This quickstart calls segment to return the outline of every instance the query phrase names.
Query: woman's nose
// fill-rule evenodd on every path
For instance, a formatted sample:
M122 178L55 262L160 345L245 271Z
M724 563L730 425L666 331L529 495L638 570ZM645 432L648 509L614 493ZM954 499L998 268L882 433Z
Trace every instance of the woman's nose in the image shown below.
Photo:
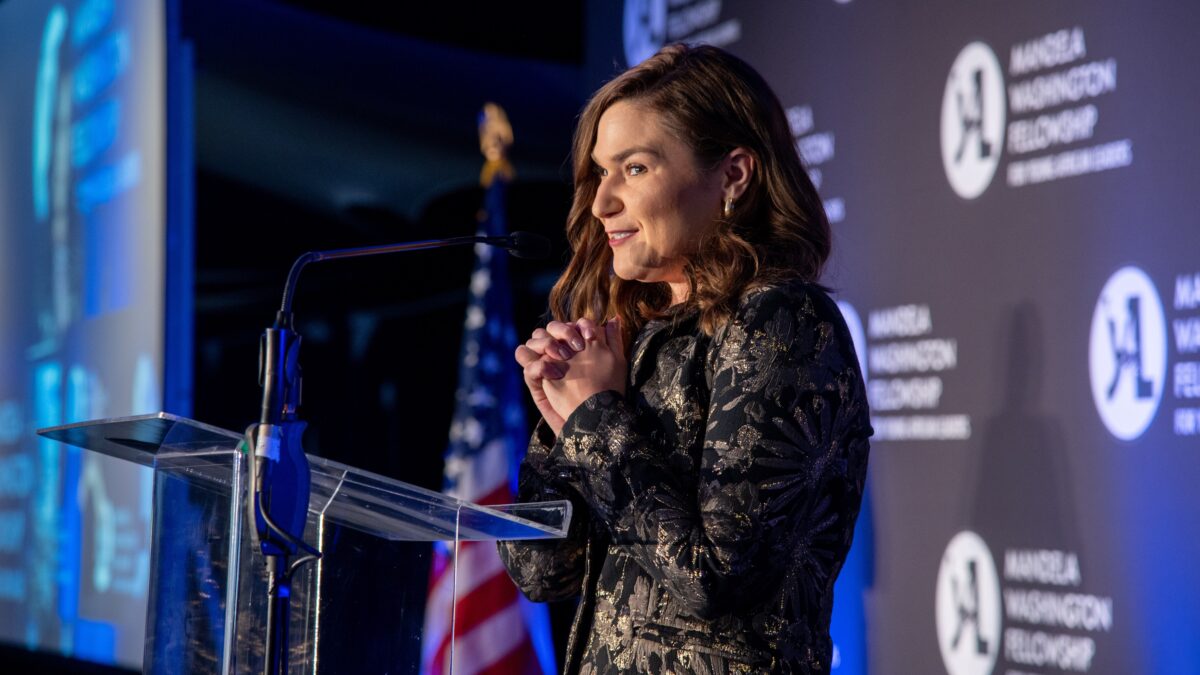
M592 212L594 216L599 219L604 219L609 218L619 213L622 209L623 205L619 198L615 195L610 182L602 180L598 186L597 191L592 204Z

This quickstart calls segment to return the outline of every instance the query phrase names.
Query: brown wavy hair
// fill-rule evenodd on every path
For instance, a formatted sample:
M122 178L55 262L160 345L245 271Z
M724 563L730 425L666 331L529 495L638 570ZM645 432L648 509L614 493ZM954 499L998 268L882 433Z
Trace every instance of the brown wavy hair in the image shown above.
M634 102L657 111L665 128L693 150L701 167L716 167L734 148L746 148L755 160L748 186L729 217L715 217L683 268L690 290L683 309L699 309L701 329L710 334L729 319L743 293L756 286L795 277L816 283L831 249L831 233L821 201L798 156L784 109L761 75L742 60L716 47L674 44L618 76L595 93L580 115L573 142L574 197L566 228L573 256L550 294L550 308L556 320L567 321L585 317L598 322L615 316L621 320L626 346L648 320L669 314L671 295L667 284L623 280L612 273L612 255L603 226L590 212L599 182L591 157L601 116L616 101Z

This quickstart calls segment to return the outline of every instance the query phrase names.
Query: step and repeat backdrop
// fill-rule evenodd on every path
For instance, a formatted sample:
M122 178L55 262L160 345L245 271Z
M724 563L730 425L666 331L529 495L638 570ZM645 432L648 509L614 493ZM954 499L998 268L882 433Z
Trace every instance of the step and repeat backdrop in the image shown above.
M596 84L670 41L702 41L727 48L763 71L786 107L798 148L821 192L837 238L827 277L853 330L868 385L875 425L868 507L837 597L835 671L967 675L1042 673L1200 673L1200 507L1200 225L1200 92L1194 72L1200 60L1200 7L1189 3L882 1L631 0L590 10L589 68Z

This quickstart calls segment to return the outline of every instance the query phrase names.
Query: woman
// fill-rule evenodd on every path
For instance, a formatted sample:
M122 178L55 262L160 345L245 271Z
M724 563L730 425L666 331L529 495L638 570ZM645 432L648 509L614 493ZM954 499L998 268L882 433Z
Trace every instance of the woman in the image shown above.
M576 505L571 534L565 541L501 543L501 554L514 581L535 601L582 597L568 648L566 672L822 673L830 669L832 647L828 632L834 582L847 553L863 493L870 429L863 383L849 334L835 305L816 283L830 248L830 233L821 203L797 156L783 109L763 79L744 62L716 48L673 45L612 81L597 92L582 113L574 142L575 195L567 229L574 256L550 295L556 319L516 350L526 382L542 415L521 471L520 501L571 499Z

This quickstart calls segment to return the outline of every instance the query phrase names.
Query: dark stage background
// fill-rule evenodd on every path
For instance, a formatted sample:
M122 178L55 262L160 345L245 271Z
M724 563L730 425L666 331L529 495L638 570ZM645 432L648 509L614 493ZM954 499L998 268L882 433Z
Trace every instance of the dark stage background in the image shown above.
M835 254L826 278L848 316L868 378L875 428L867 509L839 589L834 631L841 673L1200 673L1200 625L1191 616L1200 604L1200 501L1192 486L1200 470L1200 195L1200 139L1191 129L1200 109L1193 64L1200 60L1200 8L1183 2L955 2L663 0L429 4L263 0L182 0L176 28L191 48L190 155L170 154L193 175L194 281L190 388L164 401L206 423L240 430L258 415L257 342L274 313L290 261L305 250L467 234L481 200L475 116L484 100L505 105L516 134L509 223L554 239L554 259L511 264L518 325L533 329L544 310L546 293L566 255L561 230L570 198L567 156L574 117L594 87L666 42L703 40L726 47L760 69L780 96L835 230ZM441 455L450 421L472 252L462 249L318 266L306 271L295 308L305 343L307 451L426 487L441 486ZM0 657L36 660L38 669L72 668L8 647ZM0 19L17 3L0 0Z

